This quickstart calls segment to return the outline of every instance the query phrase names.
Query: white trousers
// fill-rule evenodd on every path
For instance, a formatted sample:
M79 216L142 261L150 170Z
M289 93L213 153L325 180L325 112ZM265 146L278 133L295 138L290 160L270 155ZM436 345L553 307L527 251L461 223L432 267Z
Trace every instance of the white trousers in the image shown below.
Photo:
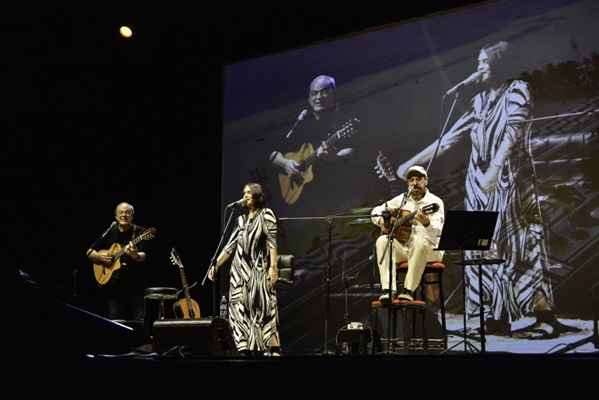
M443 254L434 250L432 245L424 236L417 231L412 233L407 246L402 244L393 238L392 253L392 262L395 267L392 270L392 290L396 291L396 278L397 262L408 260L408 269L404 283L404 287L409 290L414 291L419 285L427 262L432 261L441 261ZM387 291L389 287L389 252L384 250L389 244L387 235L381 235L376 242L376 253L382 289Z

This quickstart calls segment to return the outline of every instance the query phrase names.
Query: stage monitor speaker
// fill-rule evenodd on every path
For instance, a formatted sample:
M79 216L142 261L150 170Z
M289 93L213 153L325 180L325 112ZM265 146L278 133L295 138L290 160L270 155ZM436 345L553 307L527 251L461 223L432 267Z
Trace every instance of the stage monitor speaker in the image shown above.
M154 322L152 331L153 335L153 350L158 353L163 354L168 351L178 347L194 355L217 356L233 355L235 349L230 332L228 322L224 319L216 317L212 317L194 320L186 319L176 319L158 320Z

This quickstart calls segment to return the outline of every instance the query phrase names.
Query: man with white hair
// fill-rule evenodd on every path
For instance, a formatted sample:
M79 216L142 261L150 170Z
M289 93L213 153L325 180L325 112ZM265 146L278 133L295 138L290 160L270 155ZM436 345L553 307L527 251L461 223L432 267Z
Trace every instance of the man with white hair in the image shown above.
M125 251L120 260L121 268L114 271L108 281L102 284L103 294L107 302L109 318L116 320L143 320L143 286L135 276L135 265L144 262L147 254L142 250L143 242L133 245L132 240L143 232L143 227L133 224L134 208L130 203L120 202L115 209L114 221L108 230L101 235L86 252L87 257L96 265L112 265L112 257L106 250L117 244Z
M357 130L358 119L349 117L342 112L337 99L336 92L337 88L335 79L327 75L319 75L310 82L307 102L309 107L301 111L291 129L285 135L276 149L269 154L269 161L280 175L280 191L285 203L293 207L297 204L305 203L304 197L310 196L309 191L322 192L314 187L325 187L329 188L340 183L328 178L336 173L328 171L330 164L337 164L339 160L349 159L354 153L353 137Z

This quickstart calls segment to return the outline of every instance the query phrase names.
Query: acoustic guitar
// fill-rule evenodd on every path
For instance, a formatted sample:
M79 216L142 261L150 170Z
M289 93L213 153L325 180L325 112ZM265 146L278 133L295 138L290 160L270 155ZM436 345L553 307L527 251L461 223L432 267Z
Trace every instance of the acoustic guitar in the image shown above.
M292 205L297 202L305 185L314 180L314 174L312 166L317 159L317 152L311 143L304 143L297 152L291 152L284 154L285 158L296 161L300 164L298 169L302 172L298 175L280 174L278 175L281 193L284 200L287 204ZM338 142L354 135L357 130L358 118L352 118L343 124L341 128L332 133L325 141L326 147L331 148Z
M98 284L103 286L109 282L113 273L122 267L120 259L125 252L125 247L118 243L114 243L110 248L98 251L99 254L111 256L110 262L106 264L98 263L93 263L94 275ZM131 243L135 245L144 240L148 240L154 238L156 233L156 228L152 227L144 230L141 234L132 240Z
M170 254L170 259L174 266L178 267L183 290L184 294L184 298L178 300L173 306L174 313L177 318L188 319L200 319L201 317L199 305L196 301L191 298L183 264L179 256L174 248L172 248Z
M431 203L419 209L412 211L401 209L391 213L391 217L389 219L380 229L380 234L389 234L396 220L397 220L397 226L394 232L394 236L401 244L407 244L410 238L412 229L411 222L419 211L425 214L432 214L438 211L440 207L437 203Z
M400 218L398 225L394 232L394 236L400 243L405 244L408 242L411 235L411 222L419 210L411 212L404 210L398 210L395 213L384 227L375 231L373 236L377 237L381 234L388 234L396 219ZM377 155L374 169L380 179L385 179L389 184L392 198L401 193L401 181L396 175L392 168L391 163L383 152L379 150ZM439 210L439 205L435 203L422 207L421 211L425 214L431 214Z

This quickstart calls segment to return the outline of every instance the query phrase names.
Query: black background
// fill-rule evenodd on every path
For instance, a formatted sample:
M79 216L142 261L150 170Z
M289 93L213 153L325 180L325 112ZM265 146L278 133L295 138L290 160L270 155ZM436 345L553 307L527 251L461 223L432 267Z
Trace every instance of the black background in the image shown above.
M198 4L186 7L95 3L88 5L11 10L3 15L4 105L6 142L3 163L3 207L5 211L8 255L5 272L22 269L57 296L87 306L95 295L90 266L84 255L86 249L110 224L116 204L125 200L136 206L136 224L158 227L158 237L151 242L145 278L148 285L178 284L178 275L167 259L170 246L178 247L191 282L201 279L216 247L221 227L220 193L222 110L222 68L227 64L346 35L392 23L468 5L479 1L422 1L412 5L398 3L380 8L365 9L366 3L359 6L310 5L305 3L272 5ZM204 314L211 313L210 284L194 290ZM134 37L128 41L117 34L119 25L130 25L134 30Z

